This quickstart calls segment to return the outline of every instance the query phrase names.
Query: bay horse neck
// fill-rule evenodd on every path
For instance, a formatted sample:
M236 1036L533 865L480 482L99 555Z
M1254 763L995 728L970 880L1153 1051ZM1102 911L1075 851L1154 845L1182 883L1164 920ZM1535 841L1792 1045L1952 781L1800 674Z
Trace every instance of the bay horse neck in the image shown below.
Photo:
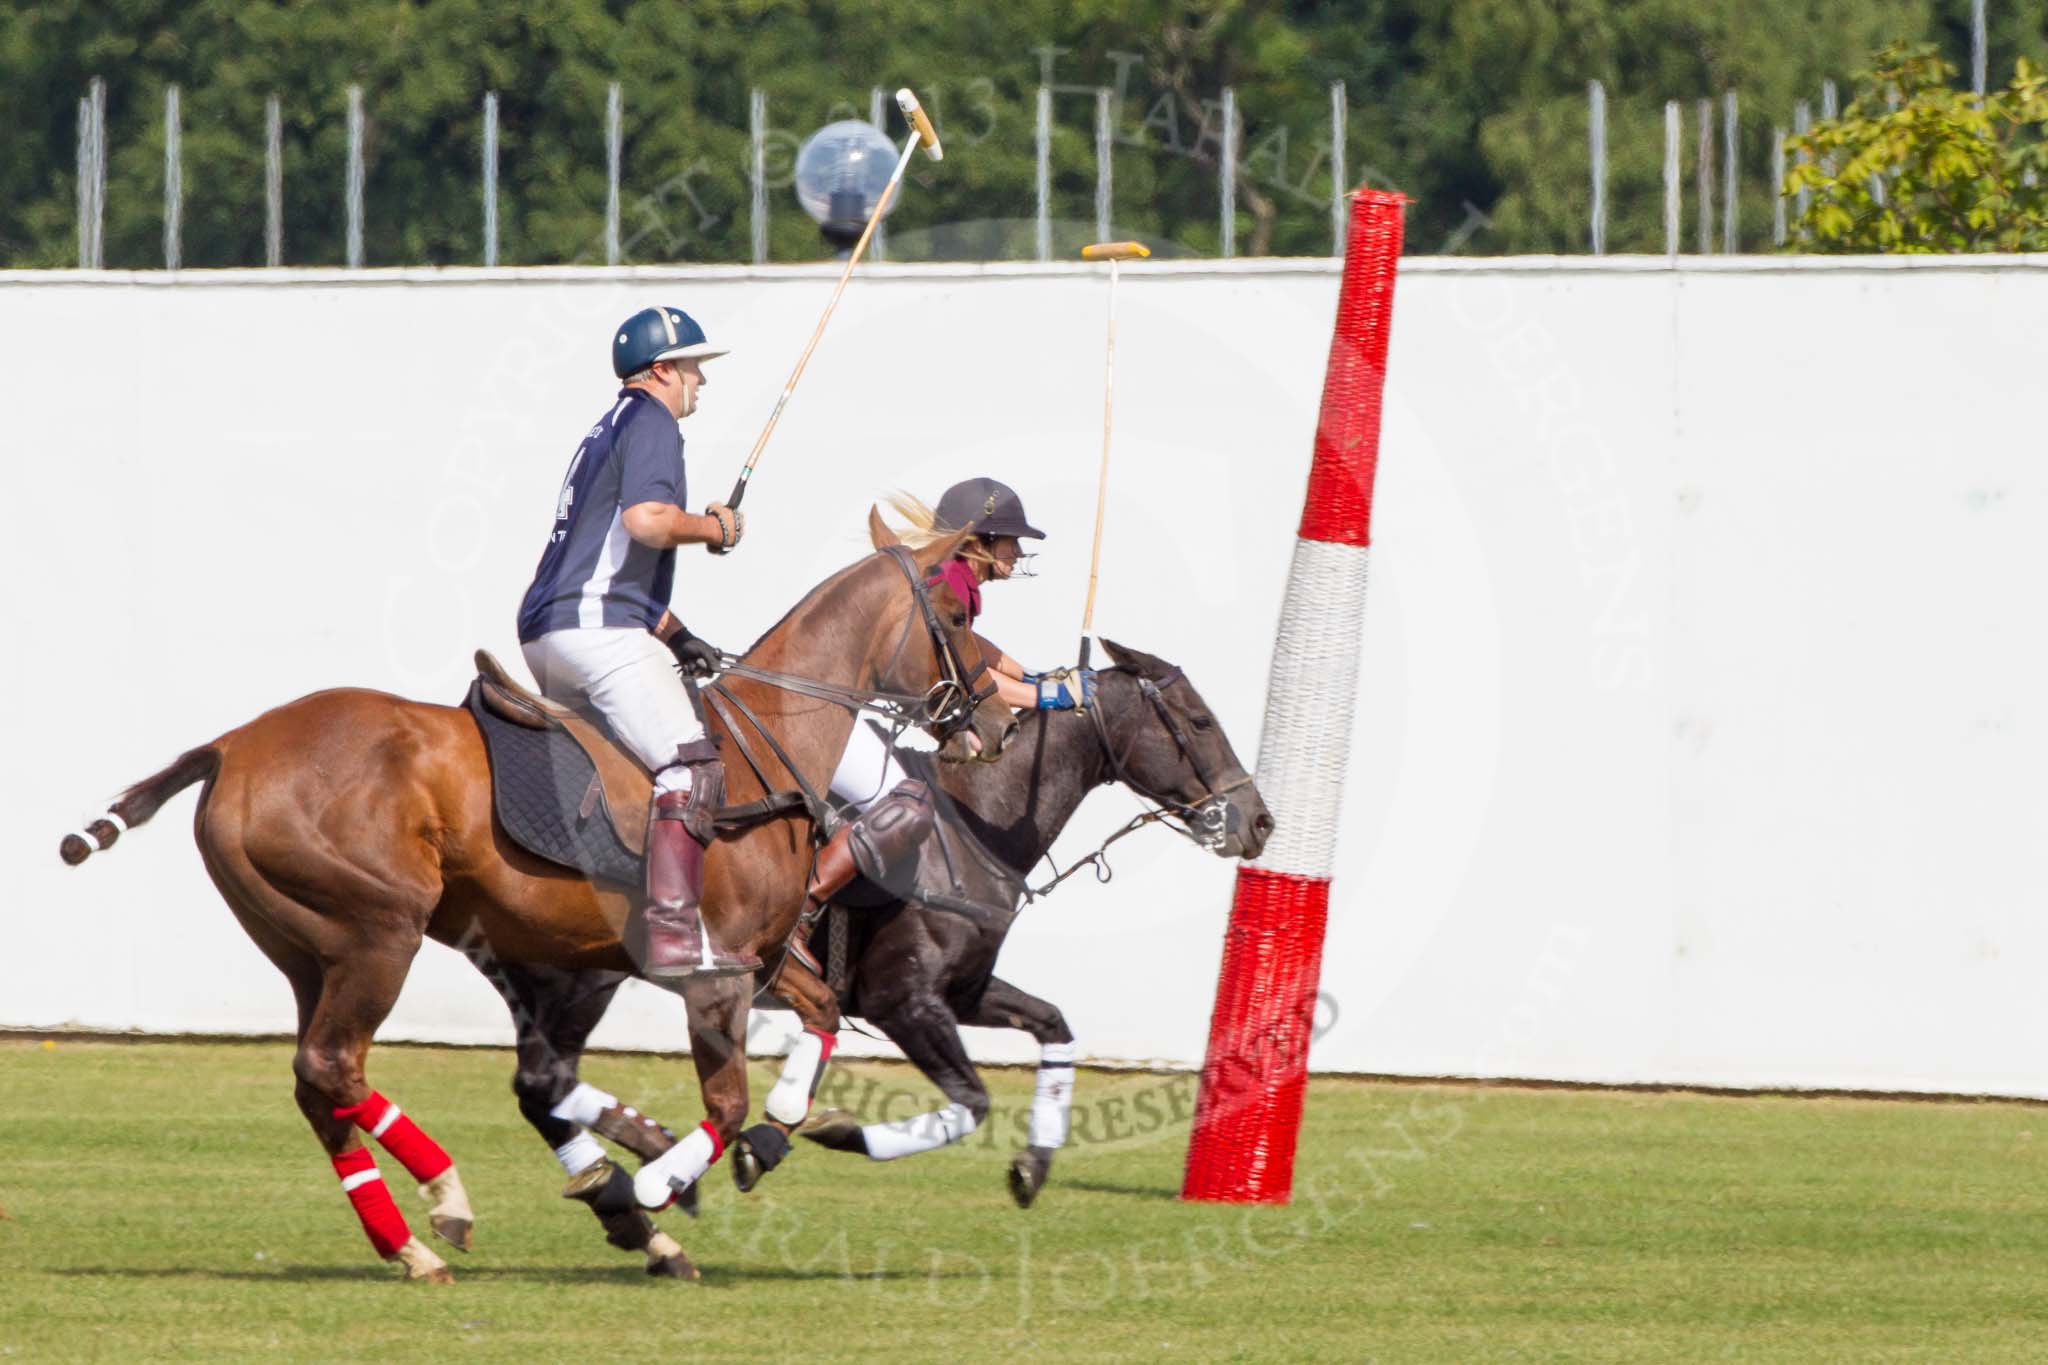
M878 672L891 656L909 647L910 611L877 619L902 580L900 570L879 550L838 572L813 589L747 650L741 661L760 668L793 674L840 686L874 686L878 680L868 675ZM862 625L870 631L864 640L854 638Z
M878 551L844 568L814 588L744 652L743 663L837 687L860 688L873 685L871 675L885 668L898 650L916 647L908 637L914 603L901 616L889 610L889 600L903 580L900 570ZM802 781L820 789L827 783L856 721L854 713L838 703L815 700L766 682L730 675L721 684L744 697L757 716L778 721L775 733ZM748 762L727 754L727 781L742 796L762 786ZM729 718L711 715L712 728L723 733Z
M1115 778L1096 723L1085 712L1066 710L1030 710L1020 719L1019 730L1001 759L993 763L933 764L940 785L956 807L949 814L961 820L983 846L1021 873L1044 857L1089 792ZM1121 712L1127 708L1125 688L1111 680L1125 676L1120 670L1104 669L1098 676L1104 688L1098 695L1098 706L1107 701ZM1112 743L1121 741L1119 718L1103 712Z

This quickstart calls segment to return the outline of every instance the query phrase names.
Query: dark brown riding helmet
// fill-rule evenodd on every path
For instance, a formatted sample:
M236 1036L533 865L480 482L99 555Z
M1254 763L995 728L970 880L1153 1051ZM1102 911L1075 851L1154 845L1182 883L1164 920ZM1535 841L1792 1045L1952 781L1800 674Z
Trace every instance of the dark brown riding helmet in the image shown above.
M1030 524L1019 496L1008 486L994 479L983 477L962 481L947 489L935 508L937 529L944 531L958 530L972 523L975 532L985 538L1005 536L1045 539L1045 533Z

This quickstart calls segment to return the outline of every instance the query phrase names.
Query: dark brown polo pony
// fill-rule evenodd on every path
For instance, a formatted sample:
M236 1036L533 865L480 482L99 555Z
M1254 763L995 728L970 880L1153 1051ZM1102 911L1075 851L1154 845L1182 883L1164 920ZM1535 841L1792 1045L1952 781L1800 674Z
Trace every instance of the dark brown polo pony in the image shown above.
M388 1134L363 1070L371 1038L394 1004L422 939L485 946L499 961L633 971L621 934L632 905L626 895L524 853L494 821L487 758L476 724L465 710L354 689L320 692L277 708L195 750L123 794L87 832L100 848L152 816L171 794L204 779L194 830L206 868L248 935L288 978L298 1003L295 1099L340 1172L366 1227L382 1255L405 1262L408 1279L449 1280L445 1264L390 1211L381 1232L365 1200L388 1202L356 1134L360 1123L422 1180L421 1165ZM744 656L752 667L838 685L921 695L940 678L940 660L907 577L885 553L854 563L815 589ZM778 957L801 907L811 851L808 818L795 811L715 842L707 852L703 917L721 943ZM682 991L708 1126L722 1145L738 1134L749 1107L744 1045L752 978L691 978ZM845 707L736 677L731 684L813 788L824 789L854 722ZM985 698L941 751L948 758L997 755L1016 724L1006 707ZM778 985L809 1023L836 1029L839 1012L828 988L791 960ZM451 1164L432 1190L434 1230L466 1250L471 1214ZM963 606L943 587L930 590L941 630L961 658L978 658ZM713 716L735 804L768 795ZM953 554L964 532L915 554L921 571ZM95 851L84 837L67 835L60 853L73 864ZM747 735L775 781L783 776L770 747ZM440 1164L448 1158L420 1133Z

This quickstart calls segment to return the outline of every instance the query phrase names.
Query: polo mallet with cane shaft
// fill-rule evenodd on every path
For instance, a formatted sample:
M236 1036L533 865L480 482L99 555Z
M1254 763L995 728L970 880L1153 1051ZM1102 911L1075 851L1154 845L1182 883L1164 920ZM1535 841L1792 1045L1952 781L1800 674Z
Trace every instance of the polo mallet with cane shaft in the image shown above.
M1085 669L1090 659L1092 619L1098 581L1111 440L1116 322L1116 300L1120 261L1128 259L1141 259L1149 256L1149 249L1137 241L1093 243L1082 248L1083 260L1094 261L1108 260L1110 267L1102 454L1099 467L1098 492L1089 577L1079 651L1079 666Z
M912 91L904 87L896 92L896 102L913 129L905 141L898 163L869 216L814 331L749 454L726 505L739 508L751 476L849 281L906 171L914 152L921 146L933 161L941 160L944 152L934 128Z

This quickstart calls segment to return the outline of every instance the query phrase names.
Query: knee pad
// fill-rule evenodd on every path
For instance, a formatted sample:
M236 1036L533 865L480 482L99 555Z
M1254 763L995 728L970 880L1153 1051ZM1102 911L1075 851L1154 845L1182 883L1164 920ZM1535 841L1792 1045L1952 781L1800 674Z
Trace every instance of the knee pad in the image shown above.
M855 864L868 879L882 885L889 870L913 857L933 828L936 816L928 787L922 781L907 778L865 811L848 828L848 844Z

